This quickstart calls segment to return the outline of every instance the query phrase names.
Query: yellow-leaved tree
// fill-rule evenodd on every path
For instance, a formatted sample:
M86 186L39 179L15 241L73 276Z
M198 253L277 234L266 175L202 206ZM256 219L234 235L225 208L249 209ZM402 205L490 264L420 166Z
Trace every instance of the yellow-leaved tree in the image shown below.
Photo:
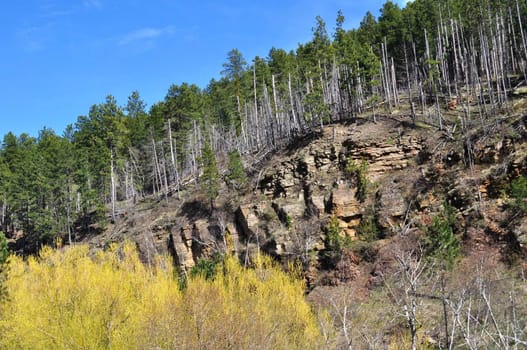
M5 349L312 349L321 347L322 337L315 317L303 296L304 285L300 280L285 273L268 258L259 258L252 269L243 268L234 257L226 257L212 280L198 275L188 280L186 288L181 290L168 258L161 258L150 268L141 262L133 244L126 244L92 255L85 245L59 250L44 248L38 258L30 258L26 261L14 256L10 262L10 277L7 282L10 298L0 306L0 348Z

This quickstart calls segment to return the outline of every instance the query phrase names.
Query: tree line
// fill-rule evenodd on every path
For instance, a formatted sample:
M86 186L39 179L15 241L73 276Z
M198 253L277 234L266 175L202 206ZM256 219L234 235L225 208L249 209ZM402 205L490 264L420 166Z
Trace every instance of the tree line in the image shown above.
M448 128L450 122L442 111L447 103L454 101L461 107L461 128L468 141L470 128L475 123L490 125L490 117L510 108L510 90L526 81L527 41L525 33L526 3L516 0L414 0L402 8L390 0L382 6L378 18L368 11L357 29L345 30L345 15L339 11L331 34L323 18L316 17L311 40L290 51L271 47L267 58L257 57L248 62L237 48L229 51L219 80L212 79L205 88L186 83L170 86L164 99L148 108L137 91L130 95L125 105L120 105L111 94L103 102L92 106L87 115L81 116L60 135L49 129L42 129L37 136L5 134L0 151L0 230L12 237L23 232L24 249L29 253L61 236L72 243L79 228L98 220L116 220L121 203L132 204L149 194L161 198L176 195L191 183L203 183L213 207L222 175L231 186L239 187L245 180L240 168L241 162L247 171L266 155L301 136L335 122L355 119L367 112L374 116L407 108L414 122L419 118L441 129Z

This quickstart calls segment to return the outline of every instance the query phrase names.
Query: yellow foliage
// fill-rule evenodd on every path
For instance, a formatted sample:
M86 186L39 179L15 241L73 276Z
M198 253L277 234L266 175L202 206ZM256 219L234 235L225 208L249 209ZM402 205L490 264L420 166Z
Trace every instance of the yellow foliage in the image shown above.
M411 349L412 342L411 337L410 331L405 329L401 329L392 334L389 340L388 350L404 350ZM422 331L418 331L416 342L417 349L424 350L428 350L437 349L436 345L430 342L430 338L425 335Z
M0 349L314 349L320 347L321 335L314 315L303 297L303 285L301 281L284 273L266 257L259 258L254 269L245 269L232 257L227 257L215 279L211 281L198 276L189 280L185 291L180 290L169 260L160 258L152 268L142 264L133 245L129 243L122 246L114 246L110 250L91 255L86 246L76 246L61 250L43 249L39 258L29 258L26 262L16 256L10 263L10 277L7 282L10 298L0 308Z

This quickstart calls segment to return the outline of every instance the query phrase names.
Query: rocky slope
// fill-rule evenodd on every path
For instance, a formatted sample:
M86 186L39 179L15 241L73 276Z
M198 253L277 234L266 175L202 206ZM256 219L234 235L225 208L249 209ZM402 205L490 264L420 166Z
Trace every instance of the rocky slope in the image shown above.
M525 280L527 248L527 119L522 107L516 112L490 119L472 120L471 127L466 127L462 111L444 111L444 128L440 130L431 118L420 116L416 125L407 114L396 112L388 116L364 116L355 122L329 125L299 139L292 145L262 159L257 155L245 155L259 160L246 164L250 173L248 185L238 191L223 184L213 211L198 186L188 186L181 194L166 198L147 198L137 203L121 203L120 215L116 223L101 227L95 224L79 239L99 249L129 239L135 242L145 262L150 263L158 253L170 254L182 273L189 270L202 258L211 258L215 252L236 254L242 262L250 264L254 255L264 251L287 267L288 262L300 263L307 285L307 297L314 309L321 309L319 325L335 336L335 348L348 348L351 340L360 348L390 348L389 341L404 344L411 319L423 326L418 331L419 348L434 348L438 344L446 344L445 322L450 329L463 327L462 323L449 325L442 316L454 317L458 312L469 320L479 313L511 308L520 315L526 315ZM425 247L436 218L444 214L450 208L450 226L461 245L459 256L453 269L445 268L446 261L430 262L426 257ZM495 328L510 327L506 312L497 322ZM412 318L406 311L412 304L417 310ZM480 331L488 331L488 324L478 324ZM485 303L490 294L493 298L492 305ZM512 297L517 297L517 304L509 305ZM419 277L414 280L411 274L419 271Z
M372 284L388 258L383 254L397 237L411 233L417 237L444 203L448 202L457 210L459 230L467 255L490 246L496 247L501 259L522 255L527 241L527 220L520 215L511 217L502 199L503 191L510 180L526 171L527 153L525 118L521 116L485 121L477 127L460 132L455 111L449 119L454 120L441 131L426 121L412 125L410 117L400 114L378 117L374 123L370 118L360 119L355 123L329 125L300 139L295 143L262 161L252 172L251 180L244 190L237 192L224 186L211 213L198 188L185 190L179 200L176 196L167 199L145 200L137 205L125 204L117 224L108 226L101 234L86 236L82 239L97 247L128 238L136 242L146 260L152 259L154 254L169 252L182 268L189 269L202 257L210 257L213 252L230 250L246 261L257 251L263 251L284 262L298 259L302 262L310 285L337 284L355 279L362 274L365 289ZM332 218L336 219L343 235L356 242L368 242L368 248L350 257L343 271L329 258L328 226ZM357 177L349 172L350 163L364 166L367 189L361 195Z

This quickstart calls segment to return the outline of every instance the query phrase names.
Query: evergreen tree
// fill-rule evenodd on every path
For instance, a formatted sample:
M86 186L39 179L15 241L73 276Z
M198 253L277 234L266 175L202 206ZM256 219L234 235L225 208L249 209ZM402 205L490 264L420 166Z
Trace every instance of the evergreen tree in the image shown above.
M247 63L242 54L239 50L235 48L228 52L227 56L228 62L224 63L223 66L224 70L221 73L223 76L232 81L237 81L241 80L244 71L245 71Z
M237 106L237 100L232 98L230 82L225 78L218 81L212 79L205 90L204 101L204 112L215 125L225 130L229 130L234 127L239 132L241 129L240 118Z
M378 44L380 41L380 36L378 23L375 17L369 10L360 23L359 27L357 31L358 37L360 42L365 45L370 46Z
M461 251L461 242L454 232L454 226L456 221L455 212L455 208L447 204L445 204L443 209L433 219L432 223L427 229L427 234L424 238L425 246L427 255L439 261L445 268L450 269L452 268Z
M207 142L203 147L201 151L202 152L201 163L203 173L200 179L202 183L202 187L205 192L208 199L210 200L211 210L212 211L214 207L214 199L218 196L220 187L220 177L218 169L217 163L214 152L209 143Z
M129 131L130 135L130 140L131 144L136 145L146 142L148 134L146 126L147 126L147 121L146 104L141 98L138 92L134 91L128 98L128 102L124 109L127 113L126 126Z
M443 1L433 0L419 0L409 3L403 11L404 22L406 22L409 29L409 35L416 47L416 52L418 56L423 56L426 51L426 40L424 34L425 29L429 40L434 37L433 33L436 33L440 22L439 8ZM434 49L434 45L429 45L430 49Z
M271 74L280 75L287 75L287 73L292 73L296 64L296 60L295 53L292 51L288 52L283 49L271 48L268 55L268 64L271 70Z
M378 22L380 39L386 42L388 54L396 59L396 62L401 63L404 61L403 53L401 49L406 38L407 31L403 19L403 13L400 7L395 3L389 0L382 7Z
M228 154L228 166L229 172L227 177L231 185L236 189L240 189L246 184L247 180L247 175L244 168L242 158L240 154L237 149L236 149Z
M237 49L234 49L228 52L227 57L228 61L222 65L224 69L221 73L228 83L225 87L227 88L227 92L230 96L231 101L228 104L236 109L228 111L230 115L234 115L233 122L235 128L238 134L242 133L243 116L241 111L243 102L243 78L247 67L247 63L241 52Z

